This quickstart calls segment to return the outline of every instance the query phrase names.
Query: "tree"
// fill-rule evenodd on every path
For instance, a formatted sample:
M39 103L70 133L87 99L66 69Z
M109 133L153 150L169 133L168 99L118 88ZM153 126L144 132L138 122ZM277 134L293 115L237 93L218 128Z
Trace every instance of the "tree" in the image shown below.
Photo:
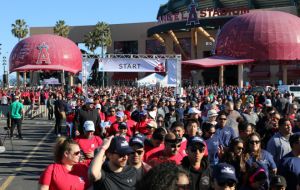
M54 30L54 34L64 37L68 37L70 30L69 26L67 25L66 24L64 20L60 20L56 22L56 24L53 29Z
M18 38L18 42L19 41L27 36L29 31L28 29L28 25L26 23L24 19L17 19L13 25L12 23L12 29L11 31L13 35L17 38Z
M96 25L94 30L90 32L86 35L85 36L84 42L86 47L94 54L95 54L95 50L99 47L101 47L101 57L103 57L104 53L103 51L104 47L110 46L112 42L110 28L108 24L104 22L98 22ZM97 79L103 78L102 79L104 82L104 78L103 74L98 72L99 63L95 61L95 63L94 64L98 63L97 64L92 66L92 72L90 76L92 82L93 81L101 81Z

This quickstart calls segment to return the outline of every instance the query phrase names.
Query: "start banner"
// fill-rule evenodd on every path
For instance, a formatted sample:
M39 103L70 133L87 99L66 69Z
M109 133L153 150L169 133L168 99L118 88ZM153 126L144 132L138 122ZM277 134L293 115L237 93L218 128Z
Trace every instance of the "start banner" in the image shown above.
M166 71L165 67L167 66L165 64L166 60L164 59L153 59L145 58L147 59L139 58L133 58L135 59L127 58L101 58L99 61L99 71L110 72L164 72Z

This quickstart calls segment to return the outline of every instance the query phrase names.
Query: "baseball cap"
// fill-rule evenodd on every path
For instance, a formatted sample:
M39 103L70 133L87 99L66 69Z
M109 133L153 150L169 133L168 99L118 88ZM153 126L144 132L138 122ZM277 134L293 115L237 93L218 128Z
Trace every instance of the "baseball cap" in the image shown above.
M270 107L272 107L272 104L270 99L266 99L265 102L265 106Z
M124 116L124 112L120 111L119 110L116 114L116 117L123 118Z
M115 153L123 155L129 154L134 152L132 148L129 145L125 138L120 136L115 136L112 140L110 145L108 149L108 152Z
M214 109L212 109L208 111L207 117L219 116L218 115L218 114L216 110Z
M129 145L131 146L135 145L139 145L140 147L144 147L144 143L142 139L137 137L134 137L130 139Z
M13 97L16 99L19 99L19 96L17 95Z
M157 123L155 121L151 120L147 123L147 126L154 128L157 128Z
M125 122L121 122L120 124L119 122L118 129L127 129L128 127L126 123Z
M83 126L85 131L95 131L95 129L94 122L92 121L85 121Z
M271 179L270 186L273 187L286 187L287 185L286 180L283 176L279 175L275 175L277 176L273 176Z
M96 104L95 108L97 109L101 109L101 105L100 104Z
M145 115L143 116L147 115L147 111L145 110L139 112L140 115Z
M237 180L235 170L233 166L229 164L225 163L220 163L216 165L215 166L213 169L213 178L217 180L217 182L226 183L224 182L230 181L234 181L236 183L239 181Z
M173 98L170 98L169 100L170 102L174 102L177 101Z
M85 104L90 104L94 103L93 100L93 99L88 98L85 100Z
M192 136L194 137L190 137L187 142L187 147L192 146L198 144L203 145L201 146L206 146L206 143L205 142L201 137L197 136Z
M188 110L188 114L197 114L202 113L196 108L193 107Z

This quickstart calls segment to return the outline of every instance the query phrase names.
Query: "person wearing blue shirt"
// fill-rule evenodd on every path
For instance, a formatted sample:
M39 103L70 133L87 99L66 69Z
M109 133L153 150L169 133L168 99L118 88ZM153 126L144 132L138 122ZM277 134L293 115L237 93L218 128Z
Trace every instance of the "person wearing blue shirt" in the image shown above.
M217 117L217 122L218 122L216 126L216 135L218 135L221 140L223 145L226 147L228 147L231 140L237 137L238 137L233 128L228 126L226 126L227 117L225 112L219 112L218 119Z
M298 181L300 174L300 133L298 132L299 133L294 133L289 139L290 144L292 151L283 157L279 166L279 174L285 177L286 180L287 178L287 186L286 190L293 190L297 188L297 184L300 182Z
M219 163L219 156L221 153L223 145L219 136L215 134L216 130L213 124L205 122L202 126L203 135L203 139L204 139L207 145L208 150L208 154L210 165L213 166Z
M262 149L261 146L261 139L259 134L257 133L252 133L249 137L246 148L246 162L249 167L251 167L255 164L262 166L267 173L268 176L270 176L269 173L274 174L276 174L277 170L277 167L275 163L272 155L267 151Z
M271 153L272 154L277 165L279 165L281 158L287 154L291 151L290 143L289 142L289 138L292 133L292 128L290 120L286 118L281 118L279 121L279 132L274 135L273 136L268 142L267 147L267 151Z

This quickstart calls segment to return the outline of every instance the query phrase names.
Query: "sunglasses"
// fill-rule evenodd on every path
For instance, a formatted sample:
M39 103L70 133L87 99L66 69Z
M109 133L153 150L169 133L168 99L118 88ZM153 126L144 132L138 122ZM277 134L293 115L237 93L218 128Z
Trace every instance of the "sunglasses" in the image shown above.
M219 118L219 120L227 120L227 118Z
M249 141L249 143L253 145L254 144L259 144L260 143L259 139L258 141L252 140L254 141Z
M137 150L133 152L132 154L133 156L136 152L139 156L140 155L145 151L141 150Z
M216 133L217 132L208 132L208 134L212 135Z
M205 149L205 147L202 147L192 146L190 150L192 151L190 152L196 153L197 151L198 149L200 153L203 153Z
M78 151L73 153L74 156L77 156L82 152Z
M178 148L182 145L181 144L169 143L170 147L173 148Z
M129 155L127 154L125 154L113 153L116 154L121 158L122 158Z
M227 186L230 187L234 187L236 183L232 181L227 181L229 182L218 182L218 186L223 187Z

